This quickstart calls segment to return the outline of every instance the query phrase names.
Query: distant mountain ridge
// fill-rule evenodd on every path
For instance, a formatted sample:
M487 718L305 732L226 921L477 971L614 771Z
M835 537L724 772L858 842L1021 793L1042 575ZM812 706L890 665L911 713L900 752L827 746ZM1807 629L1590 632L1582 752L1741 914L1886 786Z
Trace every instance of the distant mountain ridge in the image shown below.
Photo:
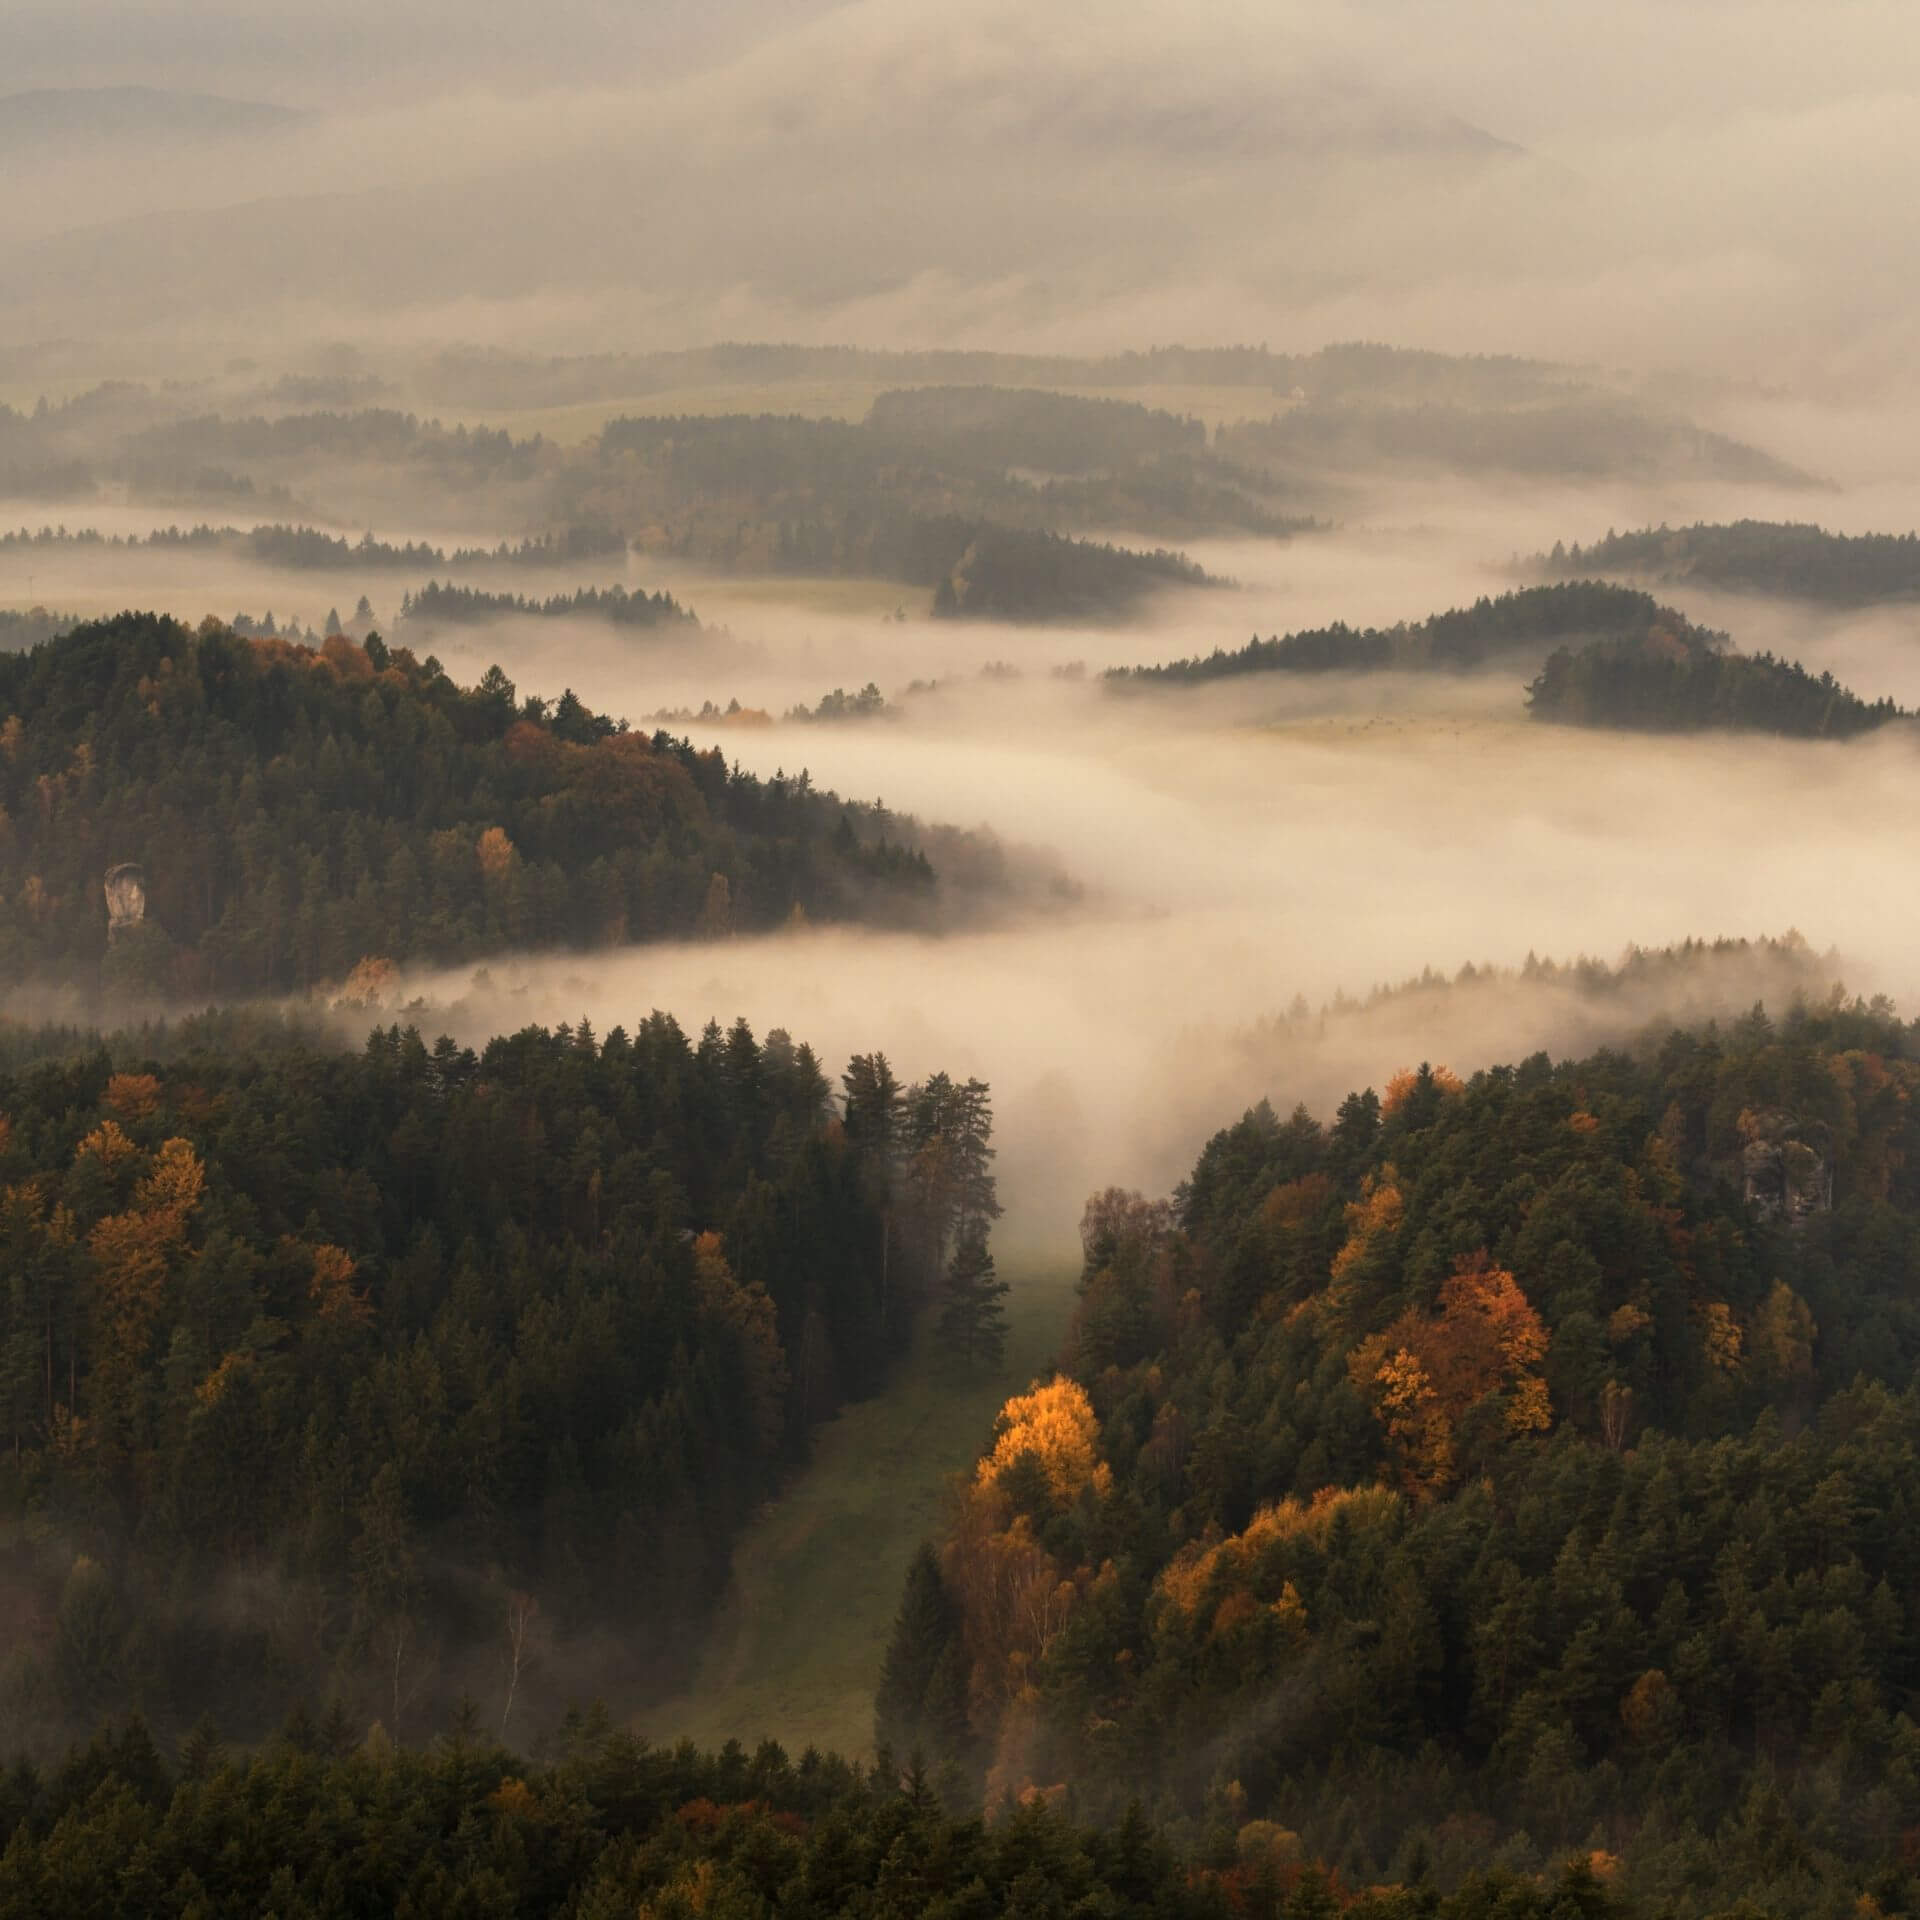
M73 145L104 138L136 138L142 140L201 140L213 137L257 136L307 122L314 117L308 110L205 94L139 86L37 89L0 95L0 153L34 144Z

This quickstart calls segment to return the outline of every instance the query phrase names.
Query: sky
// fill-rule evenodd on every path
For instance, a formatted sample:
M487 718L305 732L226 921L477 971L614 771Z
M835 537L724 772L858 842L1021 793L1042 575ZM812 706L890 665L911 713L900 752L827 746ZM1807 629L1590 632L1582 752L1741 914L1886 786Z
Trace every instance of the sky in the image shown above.
M557 349L761 337L1102 349L1160 339L1264 339L1293 347L1352 337L1673 366L1845 395L1904 374L1913 264L1920 256L1920 17L1879 0L1621 0L1187 4L1037 9L1000 0L735 0L723 5L341 0L327 9L236 0L14 0L8 78L15 88L152 84L268 101L321 116L284 137L130 157L99 130L35 150L0 194L0 342L95 319L104 329L204 325L212 292L258 327L362 328L368 337L496 339Z

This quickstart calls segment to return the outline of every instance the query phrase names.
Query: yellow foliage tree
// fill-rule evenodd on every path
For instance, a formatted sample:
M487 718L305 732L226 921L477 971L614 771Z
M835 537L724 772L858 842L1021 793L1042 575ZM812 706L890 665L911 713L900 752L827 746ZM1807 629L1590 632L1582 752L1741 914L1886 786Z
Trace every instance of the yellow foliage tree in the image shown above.
M504 829L495 826L488 828L480 835L476 845L476 851L483 874L490 880L497 880L509 872L517 857L517 849Z
M124 1165L138 1156L139 1149L114 1120L106 1119L83 1138L76 1150L76 1162L89 1158L95 1159L108 1174L115 1174Z
M1375 1246L1398 1230L1404 1217L1404 1205L1395 1170L1390 1164L1377 1176L1369 1175L1360 1201L1347 1205L1344 1216L1348 1236L1333 1260L1331 1272L1336 1284Z
M979 1484L992 1487L1013 1464L1029 1454L1039 1460L1055 1498L1065 1503L1095 1481L1100 1469L1097 1451L1099 1426L1086 1392L1078 1383L1063 1378L1047 1383L1035 1383L1026 1394L1009 1398L1000 1413L994 1447L977 1471Z
M1709 1363L1718 1373L1733 1374L1739 1372L1743 1364L1744 1335L1731 1307L1722 1301L1705 1304L1700 1315L1704 1348Z

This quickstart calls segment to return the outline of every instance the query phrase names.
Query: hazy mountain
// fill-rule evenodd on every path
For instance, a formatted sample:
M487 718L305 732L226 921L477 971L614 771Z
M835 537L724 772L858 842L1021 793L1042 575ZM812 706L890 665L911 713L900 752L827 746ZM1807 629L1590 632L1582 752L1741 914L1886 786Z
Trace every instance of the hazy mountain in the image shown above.
M0 152L67 150L99 142L132 141L164 146L218 139L263 136L304 124L312 117L305 111L254 101L137 86L50 88L0 95Z

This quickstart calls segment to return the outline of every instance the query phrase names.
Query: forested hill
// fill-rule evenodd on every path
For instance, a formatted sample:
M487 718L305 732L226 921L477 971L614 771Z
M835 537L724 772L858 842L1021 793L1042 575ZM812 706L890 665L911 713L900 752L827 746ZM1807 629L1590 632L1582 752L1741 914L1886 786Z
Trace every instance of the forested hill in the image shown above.
M1171 1203L1109 1191L1088 1204L1081 1301L1062 1376L1009 1403L944 1540L911 1577L879 1699L881 1731L966 1766L990 1791L1066 1783L1084 1815L1161 1795L1198 1813L1230 1794L1239 1820L1276 1819L1358 1884L1598 1848L1618 1857L1618 1886L1678 1913L1817 1913L1867 1892L1903 1911L1917 1896L1910 1836L1920 1823L1920 1526L1920 1301L1920 1033L1880 1009L1832 1003L1555 1065L1543 1055L1461 1081L1427 1066L1345 1100L1329 1123L1260 1106L1212 1139Z
M1582 582L1522 589L1390 628L1356 629L1343 624L1250 642L1246 647L1159 665L1109 670L1108 683L1117 687L1185 685L1252 673L1453 669L1473 669L1501 655L1573 638L1637 635L1663 624L1688 630L1686 621L1643 592L1600 582Z
M176 1736L206 1713L237 1737L259 1737L303 1697L405 1738L446 1726L463 1694L482 1703L489 1723L537 1736L584 1692L631 1704L672 1683L725 1574L734 1533L842 1401L876 1392L929 1298L950 1307L947 1258L970 1286L995 1204L988 1088L937 1074L907 1089L876 1055L852 1062L839 1103L812 1052L782 1033L708 1027L695 1042L659 1013L630 1033L529 1029L472 1051L387 1028L354 1055L230 1014L90 1046L0 1032L0 1400L0 1718L10 1745L46 1748L136 1707Z
M770 928L794 917L918 922L1001 884L998 850L973 836L927 829L813 789L805 775L758 780L668 734L632 734L573 697L520 699L498 667L469 689L405 648L333 637L317 649L129 613L0 660L0 898L0 965L13 975L89 976L104 958L116 984L187 993L305 990L341 978L365 958L452 962L513 946L572 946ZM128 861L144 868L147 922L109 943L103 876Z
M1528 708L1533 718L1565 724L1659 732L1742 730L1805 738L1847 739L1908 716L1887 696L1869 704L1826 671L1816 676L1796 662L1721 650L1697 632L1667 625L1644 634L1555 650L1527 692Z
M1744 520L1732 523L1613 532L1587 546L1559 544L1532 564L1550 575L1626 575L1666 583L1689 583L1735 592L1776 595L1832 605L1849 606L1920 598L1920 537L1913 533L1850 535L1831 533L1816 525Z

